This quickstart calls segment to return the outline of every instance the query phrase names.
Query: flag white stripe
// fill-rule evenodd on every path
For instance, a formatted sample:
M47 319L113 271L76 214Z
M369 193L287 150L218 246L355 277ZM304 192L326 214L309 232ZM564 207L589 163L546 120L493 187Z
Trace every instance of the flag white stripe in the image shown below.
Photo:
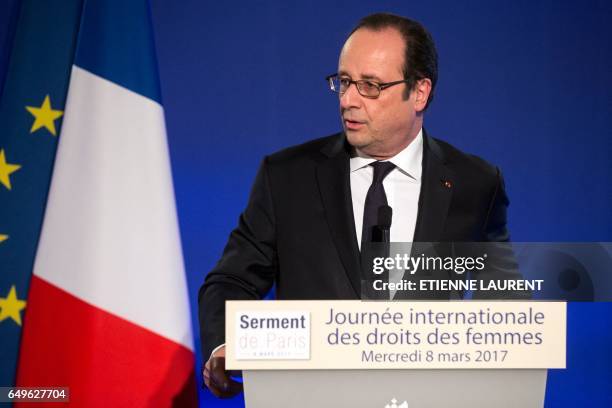
M158 103L73 65L62 128L44 222L35 263L34 274L93 305L193 349L188 300L166 138L163 109Z

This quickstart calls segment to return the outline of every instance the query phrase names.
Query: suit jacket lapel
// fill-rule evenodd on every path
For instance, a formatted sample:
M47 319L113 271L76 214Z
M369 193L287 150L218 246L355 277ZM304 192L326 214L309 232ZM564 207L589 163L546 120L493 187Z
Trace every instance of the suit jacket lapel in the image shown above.
M355 229L350 186L350 159L345 137L341 134L321 151L326 158L317 166L316 175L331 234L349 280L358 297L361 292L360 256ZM423 128L424 146L422 182L414 237L413 242L438 242L442 240L442 234L452 196L452 190L454 183L454 174L447 166L445 155L436 141L428 136Z
M428 136L424 130L423 134L424 138L423 171L421 190L418 209L417 221L415 229L414 242L438 242L442 240L442 234L452 196L452 191L454 183L454 179L453 174L446 164L446 159L444 154L437 142Z
M349 280L358 297L360 297L361 289L360 261L354 221L350 185L350 172L349 155L344 135L342 135L321 150L326 157L317 167L317 180L325 211L328 224L334 242Z

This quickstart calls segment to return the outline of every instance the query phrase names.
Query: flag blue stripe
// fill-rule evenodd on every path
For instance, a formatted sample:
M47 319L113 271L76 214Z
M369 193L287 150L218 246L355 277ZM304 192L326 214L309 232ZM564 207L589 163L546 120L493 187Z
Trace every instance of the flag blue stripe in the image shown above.
M155 48L154 47L149 6L147 0L85 0L75 62L77 66L155 101L161 103Z
M46 200L57 143L57 136L53 136L45 127L30 133L35 118L26 110L26 106L40 107L48 94L52 109L63 110L74 53L83 0L24 0L21 5L6 75L0 106L0 149L4 150L7 163L22 165L20 169L10 175L11 190L0 183L0 234L9 235L9 239L0 244L0 298L6 298L11 288L15 285L18 299L25 300L27 296L39 234L42 223ZM22 327L11 318L0 320L0 385L9 386L13 384ZM60 134L61 118L55 120L56 133ZM22 325L27 317L27 306L21 313Z

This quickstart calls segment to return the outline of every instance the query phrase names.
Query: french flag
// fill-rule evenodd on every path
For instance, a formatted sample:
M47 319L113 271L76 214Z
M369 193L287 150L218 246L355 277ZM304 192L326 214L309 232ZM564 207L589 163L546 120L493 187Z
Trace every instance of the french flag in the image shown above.
M196 406L196 400L191 322L171 173L163 110L161 102L149 7L146 0L85 0L83 8L61 132L29 294L17 375L17 386L69 387L71 407L143 407Z

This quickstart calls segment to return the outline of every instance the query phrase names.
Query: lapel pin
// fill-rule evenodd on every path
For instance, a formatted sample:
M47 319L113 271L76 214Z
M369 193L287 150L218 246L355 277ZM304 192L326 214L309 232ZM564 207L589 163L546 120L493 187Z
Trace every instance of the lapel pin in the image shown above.
M445 179L441 180L442 184L445 188L450 189L452 187L452 183L448 180L443 180Z

